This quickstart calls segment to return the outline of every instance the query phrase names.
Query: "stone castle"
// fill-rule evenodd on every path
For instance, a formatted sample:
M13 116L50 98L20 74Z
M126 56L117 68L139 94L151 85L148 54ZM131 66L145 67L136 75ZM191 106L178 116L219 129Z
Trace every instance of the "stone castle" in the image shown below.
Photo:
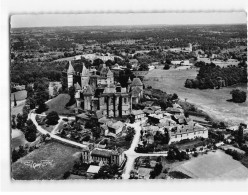
M127 85L128 84L127 88L122 88L120 84L114 81L114 75L110 68L103 64L99 66L98 70L88 70L83 63L82 68L82 72L80 73L75 71L70 60L69 62L69 66L66 72L67 77L68 87L74 86L76 90L75 98L76 100L76 105L79 110L94 111L101 111L104 116L111 117L118 117L127 116L131 114L132 110L132 104L138 103L143 96L143 84L139 78L134 78L132 82L129 77Z

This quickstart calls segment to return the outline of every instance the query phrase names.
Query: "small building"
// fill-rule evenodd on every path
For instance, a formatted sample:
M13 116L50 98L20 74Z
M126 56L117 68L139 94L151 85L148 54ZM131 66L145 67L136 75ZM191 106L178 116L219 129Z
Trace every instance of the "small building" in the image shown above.
M110 132L115 134L119 134L123 129L124 125L125 124L120 121L118 121L114 123L108 125L109 131Z
M91 150L89 149L84 149L82 152L82 158L83 162L89 163L92 162L104 164L106 164L110 165L115 164L119 166L123 163L125 159L124 155L124 151L120 149L112 150L96 148L95 148Z
M194 139L198 137L207 138L208 138L208 129L194 122L193 127L190 125L178 125L170 129L169 134L170 139L169 144L170 144L173 142L177 142L186 139Z
M87 173L87 176L92 177L99 172L100 168L100 166L90 165L86 173Z
M149 179L150 177L150 172L153 170L150 168L146 168L140 167L138 170L138 177L141 179Z
M141 110L133 110L131 114L132 117L133 115L135 122L139 122L144 120L145 118L145 113Z

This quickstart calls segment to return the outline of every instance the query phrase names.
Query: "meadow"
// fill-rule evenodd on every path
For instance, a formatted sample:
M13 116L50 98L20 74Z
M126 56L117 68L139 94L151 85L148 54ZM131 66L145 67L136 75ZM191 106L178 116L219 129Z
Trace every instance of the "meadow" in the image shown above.
M197 73L197 69L180 70L174 69L166 70L158 69L154 69L147 74L144 79L144 83L146 87L150 86L154 88L160 89L168 93L174 93L178 94L179 98L187 101L194 104L211 116L213 118L217 120L225 121L231 125L238 124L241 122L246 122L248 119L248 113L247 109L248 103L247 101L243 103L236 103L225 101L232 98L231 97L230 91L236 88L240 88L245 91L247 90L247 85L245 84L222 88L220 89L208 89L204 90L184 88L184 84L187 78L192 79L196 77Z

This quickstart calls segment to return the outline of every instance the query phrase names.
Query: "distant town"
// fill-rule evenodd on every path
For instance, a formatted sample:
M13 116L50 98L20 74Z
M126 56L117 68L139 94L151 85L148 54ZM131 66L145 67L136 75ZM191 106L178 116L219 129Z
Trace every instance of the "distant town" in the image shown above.
M58 27L10 28L10 61L11 141L11 175L14 180L60 180L93 179L205 179L209 178L220 179L248 179L248 170L247 83L247 26L241 25L178 25L130 26Z

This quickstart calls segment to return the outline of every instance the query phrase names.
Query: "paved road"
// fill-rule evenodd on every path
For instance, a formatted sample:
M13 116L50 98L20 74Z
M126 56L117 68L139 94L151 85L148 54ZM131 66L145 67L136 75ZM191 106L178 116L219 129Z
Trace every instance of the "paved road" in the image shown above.
M76 142L65 139L53 134L53 133L50 133L44 129L40 126L38 124L35 118L36 116L36 114L31 112L29 115L29 118L32 120L36 127L39 132L43 134L49 134L52 138L63 142L66 143L79 147L84 148L88 147L87 146ZM57 126L56 124L55 129ZM53 132L55 130L51 131Z
M134 151L138 144L140 137L141 126L140 122L136 122L138 123L131 124L127 124L127 126L133 127L135 130L135 134L131 145L129 149L123 153L127 155L127 160L122 177L124 179L129 179L131 170L133 170L134 162L137 157L144 156L167 156L167 153L155 153L151 154L147 153L137 153ZM64 116L60 116L59 122L54 128L51 133L50 133L44 129L40 126L38 124L35 118L37 114L36 114L31 111L29 114L29 118L31 119L37 128L38 131L43 134L48 134L54 139L76 146L83 148L85 148L88 146L79 143L62 138L56 135L55 134L59 124L62 120L64 118L68 118Z
M129 179L131 170L133 170L134 162L137 157L144 156L167 156L167 153L155 153L151 154L147 153L137 153L134 151L136 147L138 144L140 138L141 124L138 122L133 124L128 124L128 126L133 127L135 129L135 133L136 132L132 142L131 146L128 150L124 152L126 154L127 158L127 160L125 168L123 173L122 176L123 179Z

